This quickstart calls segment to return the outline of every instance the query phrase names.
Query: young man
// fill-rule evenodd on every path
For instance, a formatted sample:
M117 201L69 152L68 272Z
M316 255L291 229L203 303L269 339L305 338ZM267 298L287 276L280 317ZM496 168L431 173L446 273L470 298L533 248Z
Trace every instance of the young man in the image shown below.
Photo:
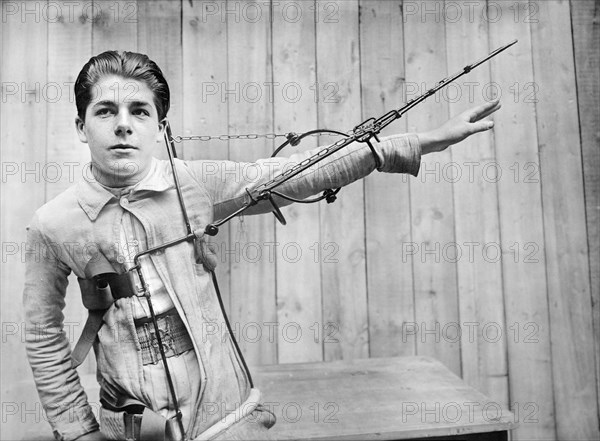
M206 251L204 230L207 225L236 211L249 200L249 191L318 151L256 161L254 179L241 172L232 180L230 170L249 165L224 161L174 161L194 238L140 257L141 280L133 258L137 253L181 238L186 230L170 164L153 158L156 145L163 142L170 96L168 85L157 65L142 54L112 51L95 56L82 68L75 85L77 111L76 128L81 140L91 148L90 179L83 180L39 209L28 227L28 242L47 251L27 261L24 301L27 325L27 351L41 400L58 439L181 439L183 430L187 439L266 439L275 417L260 405L259 391L253 389L244 362L229 334L205 333L206 323L225 323L211 274L215 264ZM301 199L329 188L348 184L376 170L417 175L422 155L442 150L472 134L490 129L493 124L482 119L499 109L499 102L490 102L464 113L429 133L392 136L374 144L374 153L364 144L355 143L328 157L319 167L303 172L277 189L286 195ZM62 328L67 278L71 271L78 277L84 302L96 324L92 335L83 335L88 342L72 352ZM75 369L93 341L102 406L99 426L89 406ZM206 411L207 405L217 403L234 412L225 416ZM263 201L252 207L246 214L270 213L272 206ZM163 348L159 347L150 305L154 310ZM172 388L182 415L178 421ZM152 300L143 297L147 284ZM170 373L167 377L163 354Z

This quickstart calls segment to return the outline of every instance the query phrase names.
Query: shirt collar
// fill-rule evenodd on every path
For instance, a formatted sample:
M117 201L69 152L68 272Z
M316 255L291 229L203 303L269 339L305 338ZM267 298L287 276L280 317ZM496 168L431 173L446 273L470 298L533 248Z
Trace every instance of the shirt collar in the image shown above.
M95 221L101 211L110 200L118 197L117 194L122 194L126 193L133 194L142 191L148 191L159 192L164 191L174 186L174 183L170 180L163 162L153 157L149 173L138 183L130 187L114 189L104 186L94 179L91 170L91 163L87 165L87 169L82 180L78 183L77 194L78 202L91 221Z

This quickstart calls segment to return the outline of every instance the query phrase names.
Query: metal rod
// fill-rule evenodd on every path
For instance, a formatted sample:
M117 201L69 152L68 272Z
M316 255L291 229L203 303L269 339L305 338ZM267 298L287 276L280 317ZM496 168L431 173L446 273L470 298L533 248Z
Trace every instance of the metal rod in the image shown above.
M476 67L515 44L519 40L515 40L510 43L497 49L473 64L466 66L460 71L440 81L432 88L412 100L400 109L390 111L372 123L371 128L362 126L366 123L361 123L353 134L327 148L326 152L322 154L323 150L309 159L304 165L302 162L300 167L294 167L287 172L278 176L254 190L256 199L264 199L267 197L261 197L261 193L266 193L319 162L344 147L357 140L362 140L365 142L396 120L400 118L409 110L441 89L469 72Z
M415 98L399 109L389 111L378 119L370 118L355 127L353 133L320 151L316 154L296 165L290 169L252 190L246 189L252 200L232 214L207 226L205 230L206 234L213 235L217 234L219 226L240 214L259 201L269 199L273 205L272 194L274 189L336 152L355 141L367 143L383 129L396 120L400 118L407 112L442 88L455 81L475 68L517 43L516 39L509 43L498 48L479 60L465 67L461 70L450 76L441 80L432 88ZM275 152L291 142L289 138ZM295 137L300 139L307 134Z
M184 201L176 168L174 162L174 157L176 153L169 122L166 120L165 131L165 140L167 144L168 157L170 162L176 189L185 222L188 235L193 234Z
M134 257L134 263L135 267L139 266L139 258L143 256L166 248L184 242L188 241L192 241L196 238L196 234L191 233L190 234L163 244L137 253Z
M138 261L135 267L141 284L141 288L148 305L150 313L161 358L164 367L170 394L173 401L175 416L174 416L177 420L181 435L183 440L186 440L185 431L183 425L182 416L172 378L165 353L156 315L152 304L150 291L147 286L141 270L141 266Z
M172 171L177 194L186 226L187 235L152 248L137 253L134 257L134 266L139 278L143 294L146 299L148 306L162 363L164 367L170 395L172 399L175 412L175 417L183 440L186 440L185 430L183 426L182 415L169 367L157 319L151 299L151 293L145 281L141 267L140 258L151 253L185 242L195 240L196 236L193 234L184 202L182 193L174 161L176 154L174 144L172 140L170 127L168 122L166 122L165 131L165 139L170 163Z

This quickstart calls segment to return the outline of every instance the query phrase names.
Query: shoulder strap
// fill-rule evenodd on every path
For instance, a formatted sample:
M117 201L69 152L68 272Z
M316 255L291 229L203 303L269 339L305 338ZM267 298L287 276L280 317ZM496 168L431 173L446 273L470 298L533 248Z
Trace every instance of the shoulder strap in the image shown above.
M89 312L81 335L71 353L72 365L76 368L85 360L103 324L103 316L112 305L116 299L135 295L135 290L129 273L117 274L108 261L101 253L86 265L85 273L89 278L78 278L83 304Z
M103 324L103 316L106 310L97 310L93 311L89 311L88 316L81 335L71 354L72 366L75 368L82 364L90 350Z

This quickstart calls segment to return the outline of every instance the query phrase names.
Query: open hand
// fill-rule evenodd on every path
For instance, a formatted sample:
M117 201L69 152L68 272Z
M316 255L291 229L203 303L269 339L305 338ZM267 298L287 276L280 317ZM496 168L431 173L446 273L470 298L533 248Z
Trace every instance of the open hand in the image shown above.
M495 100L470 109L449 120L437 129L419 135L423 155L429 153L443 151L449 146L457 143L476 133L486 131L493 127L493 122L490 120L481 120L493 113L501 107L499 100Z

